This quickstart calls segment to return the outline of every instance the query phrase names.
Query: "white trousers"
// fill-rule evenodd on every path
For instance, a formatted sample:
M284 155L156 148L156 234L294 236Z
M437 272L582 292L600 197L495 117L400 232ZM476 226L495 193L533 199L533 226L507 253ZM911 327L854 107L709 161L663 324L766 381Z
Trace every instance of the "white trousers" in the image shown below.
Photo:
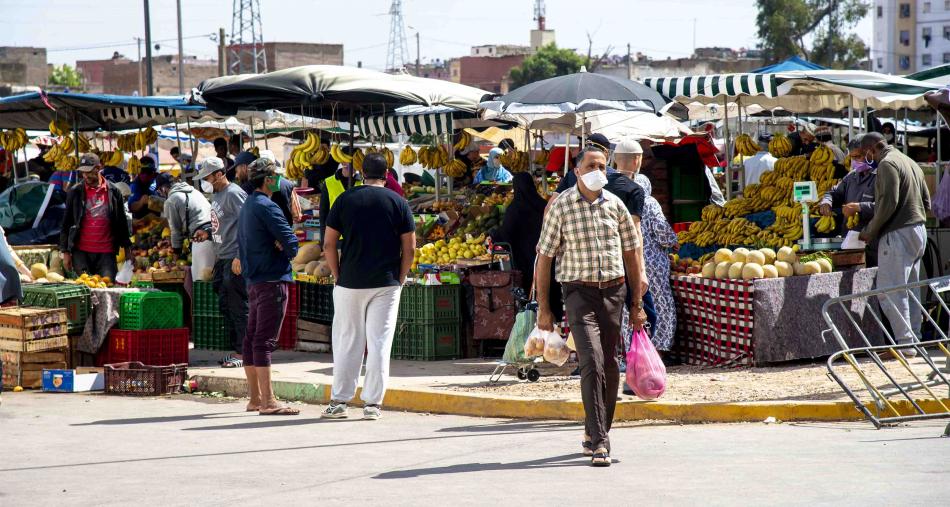
M367 405L378 405L382 403L388 381L391 351L396 325L401 290L401 286L366 289L351 289L337 286L333 289L334 315L332 330L333 376L332 400L347 403L354 398L358 384L364 352L366 350L366 369L364 385L361 394L361 400Z
M883 234L878 247L878 259L877 288L893 287L918 282L920 278L920 264L925 251L927 238L925 226L921 224L902 228ZM919 306L909 301L908 290L878 296L881 306L891 325L897 344L908 344L920 339L923 316ZM920 300L920 289L912 289L911 292Z

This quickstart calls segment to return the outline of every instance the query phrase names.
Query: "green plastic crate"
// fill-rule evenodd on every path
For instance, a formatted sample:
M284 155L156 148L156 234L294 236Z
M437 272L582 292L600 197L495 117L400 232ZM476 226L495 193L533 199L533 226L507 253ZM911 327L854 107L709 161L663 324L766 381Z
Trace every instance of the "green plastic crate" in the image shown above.
M334 314L333 298L332 293L334 285L326 284L320 284L305 282L298 282L299 304L299 317L312 321L323 323L332 323Z
M51 308L66 308L68 323L68 330L70 334L83 332L91 307L91 290L87 286L79 284L58 283L54 284L46 283L42 284L23 284L23 305Z
M200 281L194 281L192 290L193 300L192 308L194 316L221 316L218 294L214 290L212 282Z
M120 301L120 316L119 329L134 330L183 328L183 310L182 299L179 294L171 292L152 291L150 292L130 292L122 294Z
M401 321L397 323L397 329L392 348L392 357L397 359L418 360L428 361L457 359L460 355L460 342L461 326L458 320L453 321L413 322Z
M192 324L192 338L195 349L212 350L232 350L229 332L230 324L223 316L194 316Z
M155 287L153 282L149 280L133 280L130 285L130 287L135 288L153 288Z
M420 322L459 320L461 315L460 302L460 285L440 285L436 286L408 285L402 288L398 315L400 320Z

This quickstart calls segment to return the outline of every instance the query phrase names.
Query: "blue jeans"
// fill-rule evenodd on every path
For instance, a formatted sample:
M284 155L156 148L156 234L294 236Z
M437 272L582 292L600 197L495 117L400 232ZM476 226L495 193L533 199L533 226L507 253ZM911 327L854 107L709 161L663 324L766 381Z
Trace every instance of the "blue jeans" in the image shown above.
M656 327L658 317L656 312L654 300L651 292L649 290L644 293L642 298L643 304L643 308L646 314L649 326L648 333L651 337Z

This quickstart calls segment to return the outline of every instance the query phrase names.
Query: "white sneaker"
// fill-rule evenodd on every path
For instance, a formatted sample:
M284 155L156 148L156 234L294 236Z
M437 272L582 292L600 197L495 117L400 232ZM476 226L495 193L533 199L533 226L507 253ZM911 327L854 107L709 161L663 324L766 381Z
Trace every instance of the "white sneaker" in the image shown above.
M363 410L363 418L366 420L377 420L381 418L381 409L379 405L366 405Z
M348 418L347 407L346 403L337 403L331 402L329 406L322 412L321 417L331 419L344 419Z

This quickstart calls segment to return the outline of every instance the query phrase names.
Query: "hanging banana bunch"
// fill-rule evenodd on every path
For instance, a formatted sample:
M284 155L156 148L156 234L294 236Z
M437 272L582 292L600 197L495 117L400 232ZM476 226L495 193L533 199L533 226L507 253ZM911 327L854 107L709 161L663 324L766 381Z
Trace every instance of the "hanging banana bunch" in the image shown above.
M835 231L835 219L833 213L832 215L822 216L819 219L816 225L816 230L821 233L829 233Z
M542 149L535 155L534 162L536 166L546 167L549 161L550 157L550 151Z
M403 166L410 166L415 164L418 160L417 155L415 151L410 145L406 145L400 152L400 164Z
M356 147L352 156L352 166L357 172L362 172L363 168L363 164L365 159L365 156L362 150Z
M740 155L747 157L754 156L759 150L758 144L747 134L742 134L735 139L735 146Z
M383 156L386 161L388 170L394 168L395 160L394 155L388 147L384 147L381 151L381 155Z
M454 151L459 152L466 148L472 141L472 136L466 130L462 130L460 134L459 139L453 146Z
M773 137L768 146L770 154L777 158L787 157L791 153L792 147L791 141L783 134L777 132Z
M126 171L129 175L134 176L139 175L142 165L140 161L137 156L132 156L128 161Z
M21 128L0 132L0 145L7 151L14 152L26 146L29 140L25 130Z
M62 119L55 119L50 122L49 126L49 130L54 136L63 137L69 137L71 130L70 124L66 120Z
M352 156L345 153L341 144L337 143L331 147L330 154L334 161L338 162L336 163L348 164L352 163Z

